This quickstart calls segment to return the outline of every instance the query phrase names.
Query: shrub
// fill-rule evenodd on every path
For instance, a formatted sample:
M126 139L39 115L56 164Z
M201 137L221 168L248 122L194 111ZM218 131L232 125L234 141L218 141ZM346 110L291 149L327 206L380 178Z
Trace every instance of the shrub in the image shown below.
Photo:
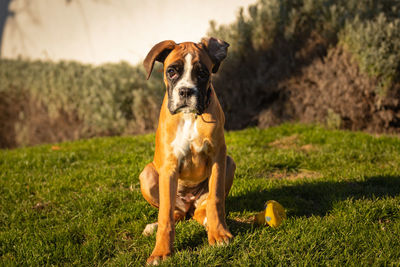
M248 16L243 15L243 8L240 9L236 21L231 24L218 26L213 20L210 24L209 35L217 36L227 41L232 44L231 49L235 52L245 53L249 49L263 50L268 49L279 39L282 38L288 41L299 42L298 37L306 37L315 32L334 43L337 39L337 33L344 27L347 22L350 22L357 18L360 21L365 21L373 19L383 13L386 16L391 19L398 17L400 13L400 2L395 0L391 1L367 0L360 1L356 0L259 0L248 7Z
M158 117L158 111L163 95L163 86L160 72L155 71L151 80L146 81L144 71L141 66L133 67L125 63L111 64L95 67L74 62L62 62L58 63L34 61L14 60L0 60L0 94L8 98L7 103L2 103L1 113L2 121L8 121L1 131L3 136L8 135L7 139L10 145L17 144L27 145L44 142L54 142L70 139L85 138L97 135L109 135L139 133L153 130ZM10 117L10 108L14 109Z
M248 15L241 9L234 24L217 26L213 21L210 26L209 35L225 39L231 44L229 56L215 80L216 88L221 97L224 108L229 111L227 115L227 127L240 128L255 124L269 126L289 120L298 120L308 122L318 122L332 124L332 114L335 114L335 125L358 130L385 131L400 127L399 100L400 95L399 72L399 53L398 40L400 8L400 1L358 0L260 0L248 7ZM348 63L348 53L351 53L357 64ZM370 74L370 80L357 70L360 66L362 72ZM313 95L322 96L327 102L322 102ZM353 68L348 70L336 69L334 67ZM337 79L345 83L337 86ZM328 75L331 70L339 75ZM337 60L344 60L345 64L339 64ZM338 109L346 103L350 106ZM342 51L342 46L346 47L346 51ZM358 111L361 104L364 108ZM381 96L375 98L376 93Z
M380 83L376 93L382 98L386 97L387 92L399 76L400 64L400 17L392 20L387 18L384 13L382 13L372 21L362 21L358 18L352 22L347 24L340 36L341 42L353 55L361 69L371 76L379 79Z

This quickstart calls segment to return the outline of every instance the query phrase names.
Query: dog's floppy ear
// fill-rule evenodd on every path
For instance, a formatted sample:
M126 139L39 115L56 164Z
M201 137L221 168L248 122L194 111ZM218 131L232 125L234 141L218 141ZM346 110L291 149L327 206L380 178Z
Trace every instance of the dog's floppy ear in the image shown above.
M159 43L154 46L147 55L143 63L146 71L147 73L147 78L148 80L150 76L154 65L155 60L163 63L165 59L171 51L175 48L176 44L174 41L170 40L166 40Z
M222 40L212 37L204 37L206 38L202 38L201 42L205 47L210 57L214 64L214 66L212 70L213 73L216 73L218 71L221 61L226 58L227 54L227 50L229 46L230 45L226 42Z

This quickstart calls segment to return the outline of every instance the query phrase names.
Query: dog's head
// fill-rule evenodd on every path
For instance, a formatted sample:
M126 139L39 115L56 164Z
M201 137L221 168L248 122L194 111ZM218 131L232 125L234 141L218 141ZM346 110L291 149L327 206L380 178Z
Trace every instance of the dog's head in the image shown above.
M188 42L177 44L173 41L169 40L158 43L153 47L144 60L144 66L147 72L147 79L150 77L155 61L163 62L164 66L164 82L166 85L168 96L168 108L173 115L179 112L202 114L207 107L211 91L210 88L211 78L211 74L217 72L222 60L226 57L229 44L221 40L212 38L203 38L201 42L197 43Z

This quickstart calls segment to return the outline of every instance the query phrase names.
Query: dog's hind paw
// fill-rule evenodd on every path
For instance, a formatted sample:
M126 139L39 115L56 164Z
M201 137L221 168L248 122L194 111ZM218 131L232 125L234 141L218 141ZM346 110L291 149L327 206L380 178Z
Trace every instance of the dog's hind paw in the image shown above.
M158 227L158 223L156 221L155 223L147 224L145 228L142 233L142 235L146 236L150 236L151 235L156 231Z

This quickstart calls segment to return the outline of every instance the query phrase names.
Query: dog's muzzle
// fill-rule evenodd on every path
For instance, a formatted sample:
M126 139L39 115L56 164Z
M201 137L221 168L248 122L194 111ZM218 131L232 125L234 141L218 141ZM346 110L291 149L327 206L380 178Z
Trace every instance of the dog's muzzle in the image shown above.
M198 92L200 91L195 88L181 87L183 88L174 89L178 91L171 97L169 97L168 107L171 113L172 114L176 114L181 112L188 113L194 113L200 115L205 111L208 106L210 102L211 89L210 88L204 93Z

